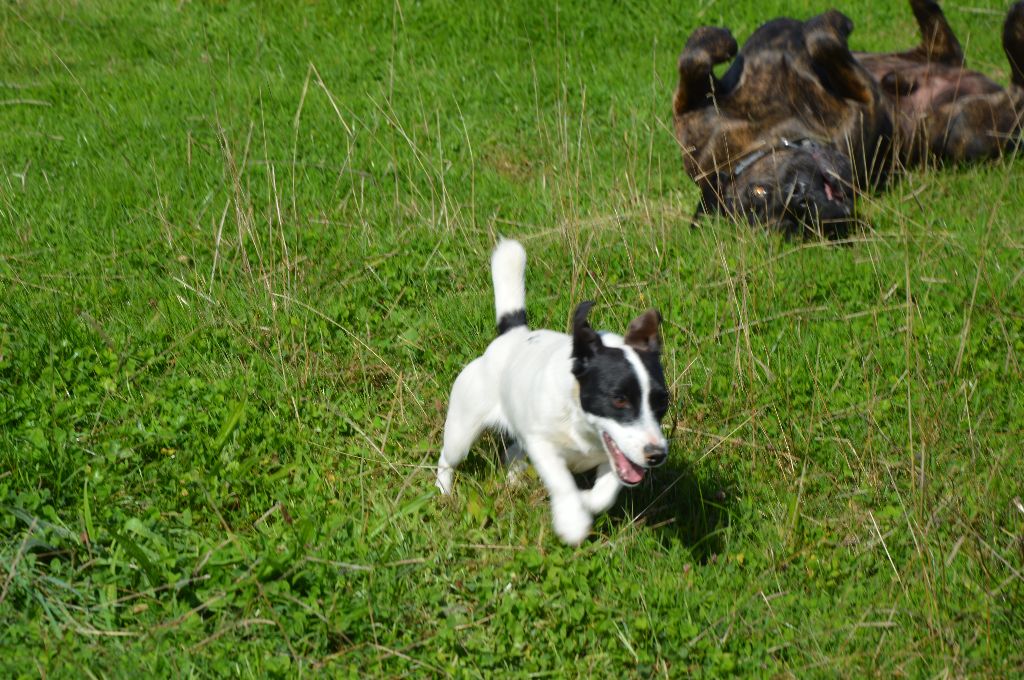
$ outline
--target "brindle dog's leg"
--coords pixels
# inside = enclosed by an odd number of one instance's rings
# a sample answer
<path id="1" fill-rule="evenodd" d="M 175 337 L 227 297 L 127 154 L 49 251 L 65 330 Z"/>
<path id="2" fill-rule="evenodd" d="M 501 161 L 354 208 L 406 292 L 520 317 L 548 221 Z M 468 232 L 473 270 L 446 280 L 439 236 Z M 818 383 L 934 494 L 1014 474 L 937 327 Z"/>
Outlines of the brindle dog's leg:
<path id="1" fill-rule="evenodd" d="M 853 29 L 853 22 L 843 14 L 833 9 L 810 19 L 806 22 L 804 30 L 806 45 L 811 57 L 817 65 L 826 72 L 831 86 L 842 96 L 869 105 L 874 105 L 878 99 L 873 85 L 873 77 L 855 59 L 849 49 L 847 39 Z"/>
<path id="2" fill-rule="evenodd" d="M 939 63 L 952 66 L 962 66 L 965 62 L 964 55 L 960 44 L 937 2 L 933 0 L 910 0 L 910 5 L 919 27 L 921 35 L 921 43 L 915 48 L 898 56 L 908 59 L 932 63 Z"/>
<path id="3" fill-rule="evenodd" d="M 1024 0 L 1018 0 L 1010 9 L 1004 24 L 1003 35 L 1003 47 L 1011 69 L 1011 82 L 1007 89 L 1015 118 L 1015 122 L 1012 134 L 1015 138 L 1010 142 L 1020 147 L 1024 142 L 1022 136 L 1024 125 Z"/>
<path id="4" fill-rule="evenodd" d="M 694 139 L 702 143 L 712 137 L 719 121 L 718 116 L 709 116 L 715 123 L 695 119 L 700 110 L 714 105 L 716 95 L 721 89 L 720 81 L 715 77 L 712 68 L 717 64 L 724 63 L 736 56 L 738 49 L 737 42 L 728 29 L 717 27 L 700 27 L 691 34 L 678 60 L 679 80 L 673 103 L 677 138 L 683 151 L 684 164 L 701 191 L 701 199 L 694 214 L 694 225 L 701 214 L 712 212 L 721 206 L 722 200 L 718 172 L 705 174 L 701 171 L 706 165 L 693 153 L 701 144 L 694 144 Z M 684 116 L 689 119 L 687 124 L 683 123 Z"/>
<path id="5" fill-rule="evenodd" d="M 850 52 L 847 39 L 853 29 L 853 22 L 843 14 L 833 9 L 811 19 L 804 25 L 804 38 L 809 53 L 816 66 L 823 71 L 831 88 L 836 94 L 860 104 L 864 123 L 842 131 L 854 169 L 854 185 L 858 188 L 881 185 L 887 179 L 891 154 L 891 120 L 886 112 L 874 77 Z M 869 130 L 870 137 L 861 140 L 852 137 Z M 843 143 L 838 137 L 834 143 Z"/>
<path id="6" fill-rule="evenodd" d="M 713 66 L 728 61 L 736 55 L 738 48 L 736 40 L 728 29 L 716 27 L 700 27 L 692 33 L 679 57 L 678 68 L 680 76 L 677 90 L 674 97 L 674 111 L 676 116 L 680 116 L 686 112 L 711 105 L 719 83 L 712 71 Z"/>
<path id="7" fill-rule="evenodd" d="M 922 39 L 918 46 L 910 50 L 892 55 L 894 62 L 915 62 L 927 64 L 932 63 L 955 67 L 964 67 L 965 59 L 961 46 L 938 4 L 933 0 L 910 0 L 911 8 L 917 21 Z M 920 83 L 912 78 L 908 79 L 900 67 L 888 72 L 881 80 L 882 89 L 891 95 L 902 97 L 910 95 Z"/>
<path id="8" fill-rule="evenodd" d="M 1003 45 L 1011 70 L 1011 82 L 1007 88 L 979 94 L 968 94 L 959 97 L 944 110 L 945 126 L 935 130 L 930 140 L 932 153 L 941 158 L 956 162 L 995 157 L 1020 145 L 1024 114 L 1024 0 L 1019 0 L 1011 7 L 1004 24 Z"/>
<path id="9" fill-rule="evenodd" d="M 1019 106 L 1024 95 L 1024 0 L 1018 0 L 1009 11 L 1004 25 L 1003 36 L 1003 47 L 1008 59 L 1011 70 L 1011 89 L 1017 89 L 1016 99 Z"/>

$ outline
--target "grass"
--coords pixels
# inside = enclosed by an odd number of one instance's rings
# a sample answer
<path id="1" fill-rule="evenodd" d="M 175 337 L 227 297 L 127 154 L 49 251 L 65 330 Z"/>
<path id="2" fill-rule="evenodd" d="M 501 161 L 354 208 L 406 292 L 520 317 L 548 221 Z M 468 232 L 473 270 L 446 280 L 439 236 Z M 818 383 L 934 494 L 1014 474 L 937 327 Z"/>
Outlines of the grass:
<path id="1" fill-rule="evenodd" d="M 1020 162 L 915 171 L 864 208 L 871 226 L 846 246 L 783 240 L 720 221 L 688 226 L 698 194 L 683 173 L 669 118 L 675 58 L 690 30 L 701 24 L 728 24 L 741 39 L 774 14 L 808 16 L 827 7 L 824 2 L 659 3 L 294 3 L 136 2 L 9 2 L 0 7 L 0 644 L 3 675 L 456 675 L 948 675 L 1007 676 L 1024 670 L 1019 640 L 1024 614 L 1022 219 Z M 557 543 L 539 481 L 508 489 L 491 438 L 461 467 L 453 499 L 437 498 L 431 479 L 450 383 L 494 333 L 487 256 L 498 234 L 520 237 L 529 252 L 528 303 L 534 324 L 564 330 L 575 302 L 593 297 L 595 325 L 620 331 L 638 310 L 654 304 L 665 314 L 666 368 L 673 394 L 671 462 L 597 521 L 594 536 L 577 551 Z M 1004 8 L 947 5 L 972 65 L 1005 83 L 1009 72 L 998 41 Z M 908 8 L 850 0 L 857 49 L 908 47 L 914 29 Z"/>

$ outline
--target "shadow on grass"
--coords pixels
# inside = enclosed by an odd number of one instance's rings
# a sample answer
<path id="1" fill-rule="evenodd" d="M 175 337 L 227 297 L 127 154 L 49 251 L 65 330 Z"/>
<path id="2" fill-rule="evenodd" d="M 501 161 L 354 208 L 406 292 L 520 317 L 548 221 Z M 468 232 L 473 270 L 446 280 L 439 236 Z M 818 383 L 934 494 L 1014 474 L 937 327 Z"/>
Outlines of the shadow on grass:
<path id="1" fill-rule="evenodd" d="M 609 511 L 609 515 L 619 521 L 642 523 L 650 531 L 655 532 L 666 545 L 677 541 L 689 549 L 698 563 L 704 564 L 725 550 L 724 537 L 731 518 L 736 480 L 726 479 L 715 473 L 697 473 L 689 463 L 670 461 L 648 474 L 648 479 L 636 488 L 622 491 L 616 503 Z"/>
<path id="2" fill-rule="evenodd" d="M 616 526 L 635 523 L 654 533 L 667 547 L 678 542 L 688 548 L 698 564 L 703 564 L 725 551 L 724 537 L 730 521 L 738 481 L 707 470 L 698 473 L 689 463 L 671 460 L 649 472 L 646 479 L 638 487 L 621 490 L 616 502 L 607 513 Z M 475 445 L 473 451 L 459 467 L 459 473 L 466 476 L 467 483 L 480 485 L 492 474 L 504 477 L 507 471 L 504 461 L 506 443 L 500 435 L 486 432 Z M 596 471 L 573 475 L 580 489 L 590 488 L 594 482 Z"/>

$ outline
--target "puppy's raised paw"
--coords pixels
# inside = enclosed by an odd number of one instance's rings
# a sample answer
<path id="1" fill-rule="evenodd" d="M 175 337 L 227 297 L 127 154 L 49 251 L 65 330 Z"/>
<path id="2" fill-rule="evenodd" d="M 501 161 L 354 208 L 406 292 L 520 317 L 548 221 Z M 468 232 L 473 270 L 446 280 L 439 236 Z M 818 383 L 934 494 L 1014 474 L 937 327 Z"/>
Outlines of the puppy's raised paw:
<path id="1" fill-rule="evenodd" d="M 570 500 L 562 501 L 555 501 L 552 505 L 553 521 L 555 532 L 564 543 L 574 546 L 580 545 L 589 534 L 592 524 L 592 516 L 582 506 L 577 497 Z"/>

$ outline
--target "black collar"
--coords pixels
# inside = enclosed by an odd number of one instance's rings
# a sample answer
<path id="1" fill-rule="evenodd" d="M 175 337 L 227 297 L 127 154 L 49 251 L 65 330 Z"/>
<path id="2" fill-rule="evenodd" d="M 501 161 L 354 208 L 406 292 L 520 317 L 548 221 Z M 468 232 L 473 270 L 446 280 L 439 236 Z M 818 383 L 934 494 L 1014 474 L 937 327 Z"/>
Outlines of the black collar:
<path id="1" fill-rule="evenodd" d="M 733 164 L 732 175 L 735 180 L 753 164 L 778 148 L 802 149 L 814 149 L 821 148 L 822 144 L 819 142 L 810 138 L 799 138 L 795 140 L 790 140 L 784 137 L 780 137 L 778 142 L 751 152 L 740 157 L 738 161 Z"/>

